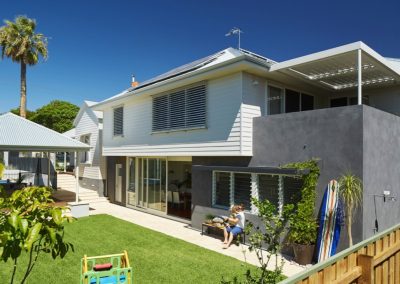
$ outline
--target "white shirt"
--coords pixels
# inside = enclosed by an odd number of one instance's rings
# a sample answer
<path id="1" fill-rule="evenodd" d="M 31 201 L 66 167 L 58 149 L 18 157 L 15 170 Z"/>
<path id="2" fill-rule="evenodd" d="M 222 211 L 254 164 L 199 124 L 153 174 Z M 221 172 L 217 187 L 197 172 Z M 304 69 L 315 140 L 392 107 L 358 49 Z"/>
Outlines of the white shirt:
<path id="1" fill-rule="evenodd" d="M 238 223 L 235 225 L 237 226 L 243 229 L 244 229 L 245 223 L 245 217 L 244 212 L 240 212 L 236 214 L 236 218 L 238 219 Z"/>

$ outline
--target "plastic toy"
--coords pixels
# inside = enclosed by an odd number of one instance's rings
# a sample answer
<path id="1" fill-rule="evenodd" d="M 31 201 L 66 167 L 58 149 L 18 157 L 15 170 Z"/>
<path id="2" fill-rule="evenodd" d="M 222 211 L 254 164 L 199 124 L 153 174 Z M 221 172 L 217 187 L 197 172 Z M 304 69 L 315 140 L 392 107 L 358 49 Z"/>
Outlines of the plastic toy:
<path id="1" fill-rule="evenodd" d="M 81 261 L 81 271 L 82 271 L 80 283 L 83 284 L 132 284 L 133 282 L 132 267 L 130 267 L 128 255 L 126 251 L 122 252 L 124 253 L 118 254 L 108 255 L 87 257 L 85 254 Z"/>

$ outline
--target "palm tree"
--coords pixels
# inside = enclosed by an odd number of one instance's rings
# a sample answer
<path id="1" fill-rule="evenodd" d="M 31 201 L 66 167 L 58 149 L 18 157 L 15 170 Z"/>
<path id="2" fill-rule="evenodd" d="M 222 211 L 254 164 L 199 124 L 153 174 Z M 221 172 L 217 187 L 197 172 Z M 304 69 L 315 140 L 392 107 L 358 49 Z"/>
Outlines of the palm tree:
<path id="1" fill-rule="evenodd" d="M 20 99 L 20 116 L 26 118 L 26 65 L 32 65 L 30 66 L 37 64 L 40 56 L 47 60 L 47 39 L 43 34 L 35 33 L 36 23 L 35 19 L 30 19 L 25 16 L 17 16 L 14 22 L 5 20 L 5 25 L 0 28 L 0 40 L 1 54 L 2 58 L 6 57 L 11 58 L 12 61 L 20 63 L 21 67 L 21 71 L 20 76 L 21 80 Z"/>
<path id="2" fill-rule="evenodd" d="M 363 195 L 363 190 L 362 181 L 356 176 L 350 173 L 346 173 L 340 177 L 339 182 L 339 192 L 345 204 L 346 216 L 346 221 L 347 229 L 349 240 L 349 246 L 353 246 L 352 231 L 353 213 L 356 208 L 361 204 Z"/>

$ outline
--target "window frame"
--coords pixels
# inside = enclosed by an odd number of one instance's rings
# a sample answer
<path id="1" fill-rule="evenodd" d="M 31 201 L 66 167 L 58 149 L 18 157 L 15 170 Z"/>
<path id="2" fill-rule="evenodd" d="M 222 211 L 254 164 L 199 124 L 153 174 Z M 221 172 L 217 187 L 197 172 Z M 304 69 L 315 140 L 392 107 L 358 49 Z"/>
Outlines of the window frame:
<path id="1" fill-rule="evenodd" d="M 83 151 L 84 155 L 80 155 L 81 162 L 80 160 L 79 163 L 86 164 L 90 164 L 91 157 L 90 152 L 90 148 L 89 150 L 84 152 Z M 87 133 L 79 136 L 79 141 L 83 143 L 88 145 L 89 147 L 91 144 L 91 133 Z M 84 138 L 88 138 L 88 143 L 82 140 L 84 140 Z M 83 158 L 86 157 L 85 161 L 81 158 Z"/>
<path id="2" fill-rule="evenodd" d="M 284 183 L 284 177 L 291 177 L 295 178 L 300 176 L 294 175 L 289 175 L 273 174 L 253 172 L 228 171 L 212 170 L 212 207 L 215 208 L 227 210 L 234 204 L 234 196 L 235 192 L 234 183 L 234 176 L 236 173 L 245 174 L 251 174 L 250 191 L 249 193 L 251 198 L 255 198 L 260 199 L 259 188 L 259 176 L 262 175 L 278 176 L 278 205 L 277 207 L 279 216 L 283 213 L 283 206 L 285 205 L 284 198 L 284 192 L 285 188 Z M 216 173 L 223 173 L 230 173 L 230 185 L 229 194 L 230 206 L 225 206 L 216 204 Z M 256 214 L 258 213 L 257 207 L 250 203 L 250 208 L 246 208 L 245 213 Z"/>
<path id="3" fill-rule="evenodd" d="M 201 129 L 207 129 L 208 121 L 208 86 L 207 81 L 201 81 L 203 82 L 198 82 L 194 84 L 189 85 L 152 96 L 152 117 L 151 130 L 151 134 L 157 134 L 174 132 L 183 131 L 189 131 Z M 187 119 L 188 119 L 187 115 L 188 109 L 188 101 L 187 97 L 189 89 L 192 89 L 198 87 L 202 87 L 200 86 L 204 86 L 205 90 L 204 99 L 204 125 L 199 126 L 179 127 L 173 128 L 170 121 L 171 117 L 171 113 L 170 96 L 178 93 L 183 91 L 185 100 L 184 104 L 185 120 L 185 126 L 188 122 Z M 154 113 L 154 99 L 162 97 L 166 97 L 164 96 L 168 97 L 167 101 L 168 107 L 168 128 L 163 130 L 154 130 L 154 122 L 155 124 L 154 118 L 155 114 Z"/>
<path id="4" fill-rule="evenodd" d="M 302 94 L 307 95 L 313 97 L 313 107 L 312 111 L 316 109 L 315 103 L 315 99 L 316 95 L 311 92 L 304 91 L 297 88 L 294 88 L 288 87 L 283 84 L 272 82 L 267 81 L 266 83 L 265 92 L 266 92 L 265 99 L 265 110 L 266 115 L 280 115 L 278 114 L 270 114 L 269 100 L 270 96 L 269 87 L 271 87 L 276 88 L 281 90 L 282 99 L 281 100 L 281 113 L 279 114 L 284 114 L 288 113 L 286 110 L 286 100 L 287 100 L 286 96 L 287 90 L 290 90 L 299 93 L 299 112 L 306 111 L 310 111 L 308 110 L 302 110 Z"/>

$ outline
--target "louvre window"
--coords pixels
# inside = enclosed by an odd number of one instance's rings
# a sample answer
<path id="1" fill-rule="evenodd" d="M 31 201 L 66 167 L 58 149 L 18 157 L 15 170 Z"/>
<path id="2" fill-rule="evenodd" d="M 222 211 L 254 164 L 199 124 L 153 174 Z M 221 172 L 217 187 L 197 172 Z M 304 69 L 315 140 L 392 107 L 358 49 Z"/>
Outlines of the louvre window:
<path id="1" fill-rule="evenodd" d="M 268 199 L 273 205 L 275 205 L 279 213 L 282 213 L 282 206 L 286 204 L 297 204 L 301 198 L 301 191 L 303 184 L 303 180 L 301 177 L 277 175 L 253 173 L 219 172 L 214 170 L 213 199 L 213 206 L 228 208 L 234 204 L 243 204 L 246 210 L 256 213 L 257 210 L 251 202 L 251 196 L 261 201 Z"/>
<path id="2" fill-rule="evenodd" d="M 251 174 L 241 173 L 235 173 L 234 176 L 234 203 L 237 204 L 243 204 L 245 208 L 250 208 L 251 204 L 250 200 L 251 196 Z"/>
<path id="3" fill-rule="evenodd" d="M 114 109 L 113 125 L 114 124 L 113 130 L 113 134 L 114 136 L 123 135 L 123 107 L 119 107 Z"/>
<path id="4" fill-rule="evenodd" d="M 275 175 L 271 175 L 261 174 L 259 175 L 258 176 L 258 190 L 259 198 L 261 201 L 266 199 L 268 200 L 273 204 L 278 207 L 279 205 L 279 176 Z"/>
<path id="5" fill-rule="evenodd" d="M 206 126 L 206 85 L 199 85 L 158 97 L 153 98 L 153 121 L 152 128 L 153 132 L 195 128 Z"/>
<path id="6" fill-rule="evenodd" d="M 285 176 L 284 178 L 283 176 L 283 200 L 284 204 L 296 204 L 300 201 L 301 197 L 301 190 L 303 185 L 303 181 L 301 178 Z"/>
<path id="7" fill-rule="evenodd" d="M 230 205 L 230 173 L 226 172 L 216 172 L 215 175 L 215 202 L 214 200 L 215 205 L 227 207 L 231 206 Z"/>

